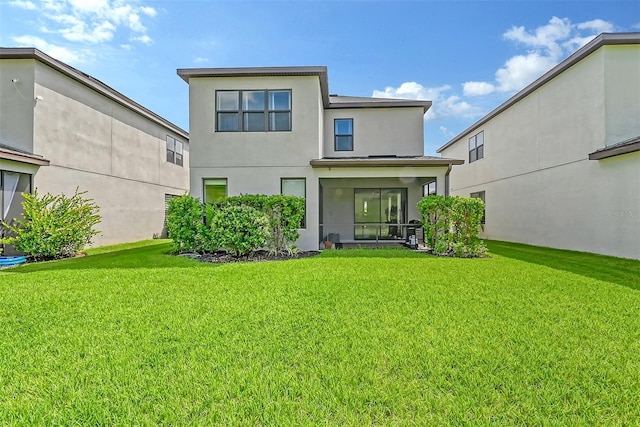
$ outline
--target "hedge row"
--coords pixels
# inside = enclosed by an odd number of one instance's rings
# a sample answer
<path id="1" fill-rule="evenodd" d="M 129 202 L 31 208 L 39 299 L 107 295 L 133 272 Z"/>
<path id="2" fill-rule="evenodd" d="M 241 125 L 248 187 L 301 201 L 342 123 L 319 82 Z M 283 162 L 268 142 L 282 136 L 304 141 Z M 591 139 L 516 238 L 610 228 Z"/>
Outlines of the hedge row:
<path id="1" fill-rule="evenodd" d="M 167 228 L 169 236 L 173 242 L 173 250 L 178 252 L 187 251 L 205 252 L 223 249 L 236 255 L 245 255 L 265 247 L 273 254 L 290 253 L 296 251 L 295 242 L 299 236 L 298 230 L 304 217 L 305 198 L 277 195 L 270 196 L 262 195 L 245 195 L 229 197 L 215 204 L 205 204 L 187 194 L 173 199 L 168 203 Z"/>

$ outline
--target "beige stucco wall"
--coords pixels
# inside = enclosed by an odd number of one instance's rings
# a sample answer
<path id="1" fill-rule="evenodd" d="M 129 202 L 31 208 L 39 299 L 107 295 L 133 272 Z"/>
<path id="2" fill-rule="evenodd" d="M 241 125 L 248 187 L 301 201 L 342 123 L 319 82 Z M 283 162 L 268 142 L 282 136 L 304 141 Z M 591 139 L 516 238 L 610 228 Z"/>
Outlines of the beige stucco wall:
<path id="1" fill-rule="evenodd" d="M 0 63 L 0 106 L 0 144 L 28 152 L 33 152 L 33 109 L 35 105 L 34 84 L 34 60 L 2 59 Z M 17 82 L 12 82 L 16 78 Z"/>
<path id="2" fill-rule="evenodd" d="M 282 166 L 261 166 L 249 167 L 228 166 L 224 167 L 195 168 L 191 170 L 191 195 L 198 198 L 203 199 L 203 180 L 209 178 L 226 178 L 228 195 L 233 196 L 244 194 L 263 194 L 272 195 L 281 193 L 281 178 L 306 178 L 306 227 L 300 231 L 300 238 L 295 244 L 303 250 L 316 250 L 318 246 L 318 203 L 319 199 L 317 173 L 309 166 L 296 166 L 292 167 Z"/>
<path id="3" fill-rule="evenodd" d="M 202 167 L 219 166 L 233 164 L 239 167 L 248 166 L 295 166 L 308 165 L 309 160 L 318 157 L 318 137 L 321 127 L 321 106 L 318 102 L 320 95 L 320 87 L 318 78 L 314 76 L 298 76 L 294 77 L 236 77 L 214 78 L 191 78 L 189 83 L 190 137 L 192 144 L 191 161 L 190 168 L 195 169 Z M 215 132 L 215 90 L 227 90 L 274 89 L 290 89 L 292 93 L 292 130 L 283 132 Z"/>
<path id="4" fill-rule="evenodd" d="M 469 196 L 471 192 L 485 191 L 487 210 L 484 238 L 511 241 L 640 259 L 640 155 L 636 153 L 598 161 L 588 160 L 588 154 L 627 135 L 640 135 L 637 96 L 628 94 L 638 89 L 638 66 L 626 68 L 629 59 L 615 46 L 605 46 L 587 57 L 480 127 L 471 131 L 441 153 L 445 157 L 464 158 L 468 163 L 468 137 L 484 130 L 484 159 L 454 167 L 451 173 L 451 195 Z M 625 51 L 635 58 L 640 45 Z"/>
<path id="5" fill-rule="evenodd" d="M 402 108 L 386 108 L 326 109 L 324 115 L 324 157 L 343 157 L 379 155 L 420 156 L 424 154 L 423 134 L 424 120 L 423 122 L 424 111 L 422 107 L 406 107 Z M 335 151 L 334 132 L 334 119 L 353 119 L 354 132 L 353 139 L 353 151 Z"/>
<path id="6" fill-rule="evenodd" d="M 99 204 L 103 221 L 98 227 L 103 233 L 93 241 L 98 245 L 148 239 L 162 232 L 164 218 L 164 194 L 180 195 L 188 191 L 189 180 L 188 175 L 189 149 L 187 141 L 170 130 L 151 121 L 37 61 L 35 68 L 35 93 L 43 98 L 34 108 L 34 151 L 51 161 L 50 166 L 41 167 L 34 177 L 34 186 L 41 192 L 73 194 L 77 186 Z M 166 161 L 166 135 L 171 135 L 184 142 L 184 167 Z"/>

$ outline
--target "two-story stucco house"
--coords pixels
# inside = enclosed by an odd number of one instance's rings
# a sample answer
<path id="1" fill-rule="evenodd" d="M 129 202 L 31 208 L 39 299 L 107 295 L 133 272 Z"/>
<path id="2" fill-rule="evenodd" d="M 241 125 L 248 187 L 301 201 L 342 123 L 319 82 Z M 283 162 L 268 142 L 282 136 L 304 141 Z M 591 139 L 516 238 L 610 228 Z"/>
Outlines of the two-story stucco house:
<path id="1" fill-rule="evenodd" d="M 408 221 L 419 218 L 416 205 L 425 192 L 445 194 L 451 165 L 463 163 L 459 160 L 423 156 L 423 116 L 432 104 L 428 101 L 379 99 L 329 95 L 326 67 L 272 67 L 268 68 L 227 68 L 179 69 L 177 74 L 189 84 L 191 194 L 206 201 L 213 201 L 222 196 L 252 193 L 298 195 L 306 198 L 306 218 L 297 246 L 304 250 L 317 249 L 320 242 L 330 235 L 344 243 L 402 239 L 406 237 Z"/>
<path id="2" fill-rule="evenodd" d="M 619 33 L 600 35 L 453 139 L 438 149 L 441 155 L 467 159 L 466 165 L 455 167 L 450 179 L 451 195 L 483 197 L 486 203 L 486 221 L 484 232 L 486 238 L 583 251 L 640 259 L 640 33 Z"/>
<path id="3" fill-rule="evenodd" d="M 0 219 L 9 221 L 21 215 L 21 192 L 33 192 L 72 195 L 78 187 L 99 205 L 102 221 L 97 228 L 102 232 L 93 240 L 97 244 L 107 244 L 148 239 L 163 232 L 166 198 L 188 192 L 188 133 L 94 78 L 33 48 L 0 48 Z"/>

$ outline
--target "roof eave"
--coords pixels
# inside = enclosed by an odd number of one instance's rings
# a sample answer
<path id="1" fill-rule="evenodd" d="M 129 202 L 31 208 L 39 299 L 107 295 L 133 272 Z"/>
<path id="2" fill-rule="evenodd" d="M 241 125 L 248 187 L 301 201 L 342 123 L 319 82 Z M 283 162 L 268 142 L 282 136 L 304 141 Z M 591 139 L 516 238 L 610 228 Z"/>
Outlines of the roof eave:
<path id="1" fill-rule="evenodd" d="M 50 161 L 39 155 L 25 153 L 7 149 L 4 148 L 0 148 L 0 159 L 35 165 L 40 166 L 48 166 L 50 163 Z"/>
<path id="2" fill-rule="evenodd" d="M 386 102 L 375 101 L 373 102 L 364 101 L 350 102 L 330 103 L 328 109 L 351 109 L 374 108 L 387 108 L 410 107 L 423 107 L 423 113 L 426 113 L 432 105 L 431 101 L 398 100 L 391 100 Z"/>
<path id="3" fill-rule="evenodd" d="M 640 151 L 640 137 L 621 144 L 619 144 L 596 151 L 589 154 L 589 160 L 599 160 L 617 156 L 634 152 Z"/>
<path id="4" fill-rule="evenodd" d="M 328 108 L 330 104 L 329 100 L 328 77 L 327 66 L 287 66 L 285 67 L 254 67 L 232 68 L 197 68 L 177 69 L 177 75 L 183 79 L 188 85 L 191 78 L 203 78 L 244 77 L 275 76 L 317 76 L 319 79 L 320 89 L 324 107 Z"/>
<path id="5" fill-rule="evenodd" d="M 464 160 L 454 159 L 315 159 L 310 161 L 310 165 L 314 168 L 337 167 L 406 167 L 410 166 L 417 167 L 436 167 L 434 166 L 446 167 L 452 165 L 460 165 L 464 163 Z"/>

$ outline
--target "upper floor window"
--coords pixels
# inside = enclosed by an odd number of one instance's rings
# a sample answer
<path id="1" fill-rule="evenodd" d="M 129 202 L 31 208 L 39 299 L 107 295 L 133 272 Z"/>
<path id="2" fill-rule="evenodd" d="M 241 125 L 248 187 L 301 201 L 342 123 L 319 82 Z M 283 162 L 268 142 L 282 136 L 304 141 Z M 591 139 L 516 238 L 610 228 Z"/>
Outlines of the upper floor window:
<path id="1" fill-rule="evenodd" d="M 168 135 L 167 134 L 166 141 L 166 153 L 167 161 L 175 164 L 181 166 L 183 165 L 183 143 Z"/>
<path id="2" fill-rule="evenodd" d="M 335 141 L 335 151 L 353 151 L 353 119 L 334 119 Z"/>
<path id="3" fill-rule="evenodd" d="M 483 131 L 469 138 L 469 161 L 470 163 L 483 158 L 484 156 L 484 135 Z"/>
<path id="4" fill-rule="evenodd" d="M 230 132 L 291 131 L 291 90 L 225 90 L 216 92 L 216 130 L 220 132 Z"/>

